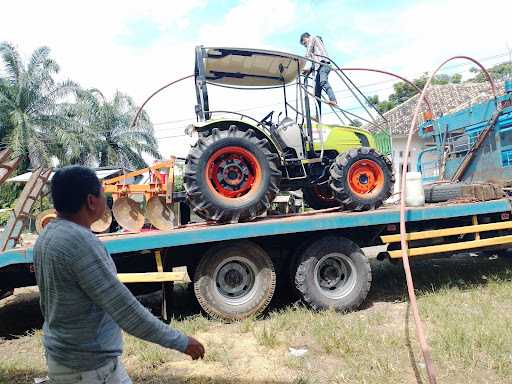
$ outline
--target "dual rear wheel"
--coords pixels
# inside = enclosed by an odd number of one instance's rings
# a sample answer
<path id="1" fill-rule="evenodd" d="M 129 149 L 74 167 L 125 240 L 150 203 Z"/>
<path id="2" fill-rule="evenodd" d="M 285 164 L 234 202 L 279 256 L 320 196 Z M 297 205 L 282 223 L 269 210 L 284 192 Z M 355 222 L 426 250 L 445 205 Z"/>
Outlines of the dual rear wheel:
<path id="1" fill-rule="evenodd" d="M 272 299 L 276 286 L 276 274 L 273 261 L 262 247 L 250 241 L 238 241 L 227 245 L 223 244 L 211 248 L 202 258 L 194 271 L 194 291 L 199 303 L 205 312 L 213 317 L 227 321 L 235 321 L 262 314 Z M 350 240 L 335 236 L 323 236 L 298 253 L 296 262 L 290 267 L 295 287 L 305 304 L 316 310 L 332 308 L 339 311 L 348 311 L 358 308 L 365 299 L 371 285 L 371 272 L 368 260 L 358 246 Z M 286 271 L 280 271 L 276 273 L 286 273 Z"/>

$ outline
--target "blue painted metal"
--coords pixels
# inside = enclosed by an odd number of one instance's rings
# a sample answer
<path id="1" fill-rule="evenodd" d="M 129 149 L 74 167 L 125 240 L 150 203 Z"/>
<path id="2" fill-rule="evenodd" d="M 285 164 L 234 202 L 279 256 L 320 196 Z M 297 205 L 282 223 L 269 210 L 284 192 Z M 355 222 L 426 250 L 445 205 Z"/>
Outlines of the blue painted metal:
<path id="1" fill-rule="evenodd" d="M 217 241 L 230 240 L 326 230 L 350 228 L 362 228 L 375 225 L 395 224 L 399 222 L 399 208 L 387 208 L 365 212 L 341 212 L 304 214 L 285 218 L 269 218 L 254 222 L 246 223 L 189 227 L 166 232 L 154 232 L 109 236 L 102 238 L 108 251 L 112 254 L 185 245 L 200 244 Z M 408 209 L 406 220 L 411 221 L 422 221 L 435 219 L 459 217 L 491 213 L 508 212 L 512 211 L 511 201 L 507 199 L 486 202 L 439 205 Z M 0 254 L 0 268 L 10 264 L 27 263 L 32 262 L 32 248 L 10 250 Z"/>
<path id="2" fill-rule="evenodd" d="M 495 182 L 512 181 L 512 163 L 509 159 L 512 148 L 512 82 L 508 80 L 505 84 L 506 93 L 495 100 L 493 99 L 450 114 L 445 115 L 435 120 L 428 120 L 422 123 L 419 128 L 419 135 L 426 139 L 432 138 L 439 153 L 441 156 L 443 143 L 446 133 L 449 137 L 454 133 L 460 135 L 458 140 L 465 140 L 468 145 L 472 145 L 482 130 L 486 128 L 489 121 L 498 108 L 502 109 L 495 126 L 478 151 L 466 171 L 462 181 L 475 182 Z M 465 152 L 457 153 L 453 150 L 445 165 L 445 178 L 450 179 L 464 158 Z M 418 170 L 423 173 L 424 168 L 429 165 L 422 160 L 425 152 L 432 151 L 431 147 L 419 153 L 418 160 Z M 427 174 L 423 182 L 430 182 L 437 179 Z"/>
<path id="3" fill-rule="evenodd" d="M 512 93 L 512 80 L 506 80 L 504 84 L 505 93 Z"/>

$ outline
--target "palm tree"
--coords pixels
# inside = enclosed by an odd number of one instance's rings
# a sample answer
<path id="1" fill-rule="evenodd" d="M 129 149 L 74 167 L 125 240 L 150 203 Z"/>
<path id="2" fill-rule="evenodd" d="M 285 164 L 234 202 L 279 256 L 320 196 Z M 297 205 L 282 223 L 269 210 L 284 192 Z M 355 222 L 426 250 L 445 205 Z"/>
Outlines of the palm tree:
<path id="1" fill-rule="evenodd" d="M 161 158 L 155 137 L 153 127 L 147 114 L 142 112 L 135 127 L 131 125 L 132 120 L 136 113 L 137 108 L 132 98 L 118 91 L 114 95 L 111 100 L 106 99 L 98 90 L 90 90 L 86 92 L 80 92 L 77 105 L 81 122 L 86 126 L 91 138 L 94 142 L 93 146 L 96 153 L 96 158 L 100 167 L 111 166 L 142 168 L 147 165 L 143 157 L 144 154 L 157 158 Z"/>
<path id="2" fill-rule="evenodd" d="M 75 146 L 90 136 L 77 137 L 76 131 L 68 129 L 76 123 L 67 112 L 68 104 L 61 101 L 78 90 L 78 85 L 69 80 L 58 83 L 53 77 L 59 72 L 59 67 L 55 61 L 49 57 L 50 51 L 48 47 L 37 48 L 32 54 L 26 65 L 15 47 L 9 43 L 5 42 L 0 44 L 0 57 L 3 62 L 3 72 L 0 76 L 0 138 L 2 145 L 11 147 L 16 155 L 22 158 L 21 169 L 25 170 L 31 166 L 50 165 L 52 157 L 56 155 L 59 147 L 67 148 L 71 146 Z"/>

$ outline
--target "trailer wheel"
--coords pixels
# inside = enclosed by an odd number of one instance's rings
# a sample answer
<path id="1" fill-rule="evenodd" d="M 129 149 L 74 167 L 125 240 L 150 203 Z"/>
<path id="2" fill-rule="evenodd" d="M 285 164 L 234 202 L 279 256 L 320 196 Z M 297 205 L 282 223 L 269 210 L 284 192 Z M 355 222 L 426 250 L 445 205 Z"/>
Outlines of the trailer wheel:
<path id="1" fill-rule="evenodd" d="M 367 258 L 358 246 L 348 239 L 332 236 L 325 236 L 316 241 L 304 250 L 299 260 L 295 276 L 295 284 L 302 297 L 303 301 L 316 310 L 332 308 L 339 311 L 348 311 L 358 308 L 365 299 L 370 288 L 371 282 L 371 269 Z"/>
<path id="2" fill-rule="evenodd" d="M 281 175 L 277 165 L 277 155 L 270 150 L 268 140 L 257 138 L 252 129 L 243 130 L 232 124 L 228 129 L 213 128 L 210 135 L 202 135 L 192 149 L 187 158 L 184 180 L 184 185 L 190 205 L 194 212 L 203 219 L 224 222 L 234 222 L 250 220 L 264 213 L 269 207 L 277 193 Z"/>
<path id="3" fill-rule="evenodd" d="M 395 180 L 391 162 L 384 156 L 378 153 L 373 148 L 361 147 L 339 154 L 330 169 L 330 185 L 336 198 L 348 209 L 359 211 L 369 210 L 377 208 L 382 205 L 384 201 L 390 197 L 392 192 Z"/>
<path id="4" fill-rule="evenodd" d="M 240 320 L 261 314 L 267 307 L 274 293 L 276 282 L 276 276 L 273 263 L 267 253 L 259 246 L 249 241 L 239 241 L 226 245 L 222 244 L 209 250 L 201 259 L 194 274 L 194 291 L 200 305 L 210 316 L 227 321 Z"/>

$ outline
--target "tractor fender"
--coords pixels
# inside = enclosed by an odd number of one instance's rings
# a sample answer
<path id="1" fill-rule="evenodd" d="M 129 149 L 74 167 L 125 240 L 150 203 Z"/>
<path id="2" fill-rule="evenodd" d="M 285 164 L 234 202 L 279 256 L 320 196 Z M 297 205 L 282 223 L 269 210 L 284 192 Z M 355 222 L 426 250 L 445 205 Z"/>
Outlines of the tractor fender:
<path id="1" fill-rule="evenodd" d="M 272 152 L 278 155 L 279 166 L 283 165 L 284 163 L 283 149 L 279 143 L 266 130 L 261 127 L 251 123 L 244 121 L 233 119 L 218 119 L 214 120 L 209 120 L 205 122 L 199 122 L 194 124 L 194 129 L 199 133 L 210 131 L 214 128 L 227 129 L 232 125 L 236 125 L 237 127 L 251 129 L 253 130 L 255 135 L 260 139 L 267 139 L 269 143 L 271 152 Z"/>

